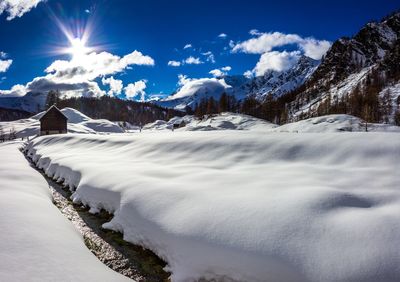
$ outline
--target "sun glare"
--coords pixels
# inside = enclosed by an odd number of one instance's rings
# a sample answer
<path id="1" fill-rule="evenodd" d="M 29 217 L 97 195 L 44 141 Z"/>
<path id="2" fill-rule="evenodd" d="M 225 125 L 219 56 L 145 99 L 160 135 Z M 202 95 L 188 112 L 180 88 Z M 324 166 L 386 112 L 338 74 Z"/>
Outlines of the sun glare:
<path id="1" fill-rule="evenodd" d="M 87 47 L 85 41 L 80 38 L 75 38 L 70 41 L 70 46 L 68 49 L 68 53 L 70 53 L 72 55 L 73 59 L 81 58 L 85 55 L 90 51 L 90 48 Z"/>

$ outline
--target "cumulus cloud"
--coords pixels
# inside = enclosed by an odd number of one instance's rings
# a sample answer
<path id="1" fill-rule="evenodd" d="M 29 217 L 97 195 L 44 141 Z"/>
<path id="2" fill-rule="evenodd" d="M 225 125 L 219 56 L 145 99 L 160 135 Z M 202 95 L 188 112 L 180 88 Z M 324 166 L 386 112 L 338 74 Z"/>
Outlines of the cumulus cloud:
<path id="1" fill-rule="evenodd" d="M 0 90 L 0 95 L 6 95 L 10 97 L 16 97 L 25 95 L 27 91 L 25 86 L 20 84 L 16 84 L 18 85 L 14 85 L 10 90 Z"/>
<path id="2" fill-rule="evenodd" d="M 193 64 L 197 65 L 199 64 L 203 64 L 203 62 L 199 59 L 201 58 L 191 56 L 187 58 L 184 61 L 185 64 Z"/>
<path id="3" fill-rule="evenodd" d="M 223 67 L 219 69 L 214 69 L 209 72 L 211 74 L 215 77 L 222 77 L 227 75 L 227 71 L 228 73 L 231 69 L 231 67 L 230 66 L 227 66 Z"/>
<path id="4" fill-rule="evenodd" d="M 294 44 L 298 46 L 305 54 L 305 55 L 317 60 L 321 59 L 321 58 L 326 52 L 329 48 L 331 44 L 329 41 L 323 40 L 318 40 L 314 38 L 310 37 L 304 38 L 296 34 L 286 34 L 279 32 L 260 33 L 257 31 L 252 30 L 252 35 L 258 35 L 258 37 L 249 39 L 245 41 L 234 44 L 232 48 L 232 52 L 242 52 L 252 54 L 261 54 L 272 51 L 274 48 Z"/>
<path id="5" fill-rule="evenodd" d="M 109 85 L 110 89 L 107 93 L 110 96 L 118 95 L 121 94 L 123 88 L 123 84 L 122 80 L 114 79 L 114 77 L 112 76 L 108 78 L 102 78 L 102 84 L 105 85 Z"/>
<path id="6" fill-rule="evenodd" d="M 50 76 L 44 77 L 39 77 L 28 83 L 25 87 L 26 92 L 38 92 L 45 93 L 51 90 L 58 90 L 65 97 L 81 96 L 90 97 L 97 97 L 105 95 L 104 91 L 100 89 L 97 83 L 93 81 L 85 81 L 77 82 L 69 80 L 60 81 Z"/>
<path id="7" fill-rule="evenodd" d="M 112 77 L 105 79 L 105 76 L 125 71 L 133 65 L 154 65 L 154 60 L 150 57 L 145 55 L 135 50 L 134 52 L 122 57 L 105 52 L 99 53 L 93 53 L 86 55 L 78 60 L 73 59 L 69 61 L 61 60 L 54 61 L 45 71 L 47 75 L 35 78 L 24 86 L 18 85 L 14 86 L 11 90 L 0 90 L 0 94 L 4 95 L 19 96 L 25 95 L 28 92 L 47 92 L 51 90 L 59 90 L 63 96 L 82 96 L 97 97 L 107 94 L 99 86 L 95 79 L 101 77 L 103 84 L 108 84 L 110 88 L 109 94 L 116 94 L 121 93 L 123 85 L 120 81 Z"/>
<path id="8" fill-rule="evenodd" d="M 188 49 L 193 47 L 192 44 L 187 44 L 182 48 L 184 49 Z"/>
<path id="9" fill-rule="evenodd" d="M 227 34 L 223 33 L 222 33 L 217 36 L 220 38 L 226 38 L 227 36 Z"/>
<path id="10" fill-rule="evenodd" d="M 146 89 L 146 85 L 147 81 L 145 80 L 140 80 L 133 83 L 128 84 L 124 89 L 125 93 L 127 99 L 132 99 L 138 96 L 140 96 L 140 100 L 143 101 L 145 100 L 145 94 L 146 94 L 144 90 Z"/>
<path id="11" fill-rule="evenodd" d="M 262 54 L 271 51 L 273 48 L 291 44 L 299 43 L 303 39 L 299 35 L 293 34 L 285 34 L 278 32 L 274 32 L 272 33 L 261 33 L 258 37 L 254 38 L 235 44 L 231 51 L 236 52 L 242 52 L 252 54 Z"/>
<path id="12" fill-rule="evenodd" d="M 311 38 L 307 38 L 305 41 L 300 44 L 300 48 L 303 50 L 305 55 L 311 58 L 318 60 L 322 58 L 326 53 L 329 49 L 331 45 L 331 42 L 324 40 L 318 40 Z"/>
<path id="13" fill-rule="evenodd" d="M 172 60 L 168 62 L 168 66 L 178 67 L 181 66 L 181 62 L 173 60 Z"/>
<path id="14" fill-rule="evenodd" d="M 256 36 L 245 41 L 235 43 L 231 41 L 230 46 L 233 53 L 240 52 L 251 54 L 260 54 L 261 56 L 256 66 L 252 71 L 252 75 L 263 75 L 267 70 L 282 71 L 289 69 L 296 63 L 301 55 L 304 55 L 316 60 L 320 60 L 325 53 L 327 52 L 331 45 L 331 42 L 324 40 L 320 40 L 310 37 L 304 38 L 296 34 L 286 34 L 279 32 L 274 32 L 262 33 L 254 29 L 249 32 L 252 36 Z M 298 49 L 293 51 L 281 50 L 281 49 L 289 45 L 293 45 Z M 282 48 L 278 51 L 274 48 Z"/>
<path id="15" fill-rule="evenodd" d="M 40 2 L 44 2 L 46 0 L 1 0 L 0 3 L 0 14 L 4 13 L 4 12 L 8 14 L 7 19 L 7 20 L 11 20 L 17 17 L 21 17 L 22 16 L 26 13 L 37 6 Z"/>
<path id="16" fill-rule="evenodd" d="M 57 60 L 50 65 L 45 71 L 48 73 L 52 73 L 56 78 L 60 78 L 80 80 L 92 80 L 98 77 L 109 75 L 120 72 L 133 65 L 143 65 L 154 66 L 154 61 L 151 57 L 143 55 L 140 51 L 135 51 L 122 57 L 105 52 L 97 53 L 93 52 L 78 60 L 73 60 L 69 61 L 63 60 Z"/>
<path id="17" fill-rule="evenodd" d="M 289 52 L 285 51 L 281 52 L 275 51 L 270 51 L 272 52 L 267 52 L 261 55 L 260 59 L 253 70 L 256 76 L 260 76 L 264 74 L 268 70 L 278 71 L 278 72 L 287 70 L 291 68 L 299 59 L 301 55 L 300 51 L 295 51 Z"/>

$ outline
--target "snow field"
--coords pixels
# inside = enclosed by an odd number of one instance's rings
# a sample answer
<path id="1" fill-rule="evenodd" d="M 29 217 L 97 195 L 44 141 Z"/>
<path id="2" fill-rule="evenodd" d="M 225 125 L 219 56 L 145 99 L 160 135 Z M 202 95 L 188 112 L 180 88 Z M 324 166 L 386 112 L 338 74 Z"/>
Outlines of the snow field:
<path id="1" fill-rule="evenodd" d="M 202 278 L 230 279 L 240 281 L 394 281 L 400 276 L 400 253 L 398 249 L 400 242 L 400 174 L 400 139 L 398 133 L 328 133 L 320 134 L 266 133 L 261 131 L 161 132 L 148 131 L 135 135 L 72 135 L 42 137 L 34 139 L 27 148 L 29 154 L 39 167 L 43 168 L 49 176 L 64 180 L 65 184 L 75 188 L 73 200 L 89 206 L 93 213 L 103 208 L 115 215 L 104 227 L 123 232 L 125 240 L 150 248 L 168 262 L 173 281 L 190 281 Z"/>
<path id="2" fill-rule="evenodd" d="M 32 168 L 19 149 L 23 143 L 8 143 L 0 143 L 0 238 L 0 281 L 131 281 L 123 276 L 113 271 L 99 261 L 87 248 L 80 234 L 73 226 L 59 211 L 53 204 L 48 184 L 41 174 Z"/>

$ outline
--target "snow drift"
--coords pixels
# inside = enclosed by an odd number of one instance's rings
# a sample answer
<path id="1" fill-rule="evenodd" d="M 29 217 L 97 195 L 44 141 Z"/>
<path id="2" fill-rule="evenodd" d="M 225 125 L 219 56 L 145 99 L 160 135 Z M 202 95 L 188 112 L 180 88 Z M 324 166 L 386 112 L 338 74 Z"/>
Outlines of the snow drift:
<path id="1" fill-rule="evenodd" d="M 200 131 L 223 130 L 269 130 L 278 126 L 268 122 L 248 115 L 225 112 L 220 114 L 206 116 L 202 119 L 189 115 L 182 117 L 175 117 L 167 121 L 159 120 L 144 126 L 142 130 L 172 130 L 175 124 L 180 125 L 183 121 L 183 127 L 179 128 L 180 131 Z"/>
<path id="2" fill-rule="evenodd" d="M 21 143 L 8 143 L 0 143 L 0 203 L 0 281 L 131 281 L 123 276 L 113 271 L 103 264 L 87 249 L 81 236 L 73 226 L 58 210 L 53 204 L 51 194 L 46 181 L 38 172 L 33 169 L 19 150 Z"/>
<path id="3" fill-rule="evenodd" d="M 261 131 L 149 132 L 128 136 L 61 135 L 36 138 L 27 147 L 29 156 L 50 176 L 62 180 L 74 190 L 73 200 L 90 206 L 93 213 L 103 208 L 115 215 L 104 227 L 123 232 L 125 240 L 150 248 L 167 261 L 174 281 L 190 281 L 201 278 L 254 281 L 396 281 L 400 276 L 400 190 L 400 139 L 398 133 L 346 133 L 302 134 L 280 133 L 267 134 Z"/>

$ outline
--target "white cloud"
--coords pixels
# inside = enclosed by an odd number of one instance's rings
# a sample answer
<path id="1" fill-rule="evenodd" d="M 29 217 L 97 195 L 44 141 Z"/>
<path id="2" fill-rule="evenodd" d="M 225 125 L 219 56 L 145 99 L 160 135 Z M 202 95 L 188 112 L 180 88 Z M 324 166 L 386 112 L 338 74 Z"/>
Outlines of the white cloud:
<path id="1" fill-rule="evenodd" d="M 250 78 L 249 79 L 254 77 L 254 75 L 253 71 L 249 70 L 245 71 L 243 74 L 246 78 Z"/>
<path id="2" fill-rule="evenodd" d="M 223 67 L 219 69 L 214 69 L 209 72 L 211 74 L 215 77 L 222 77 L 227 75 L 227 71 L 228 73 L 231 69 L 231 67 L 230 66 L 227 66 Z"/>
<path id="3" fill-rule="evenodd" d="M 323 40 L 318 40 L 314 38 L 310 37 L 304 38 L 296 34 L 286 34 L 278 32 L 268 33 L 260 33 L 257 31 L 252 30 L 252 35 L 258 35 L 258 37 L 254 38 L 235 44 L 232 48 L 232 52 L 242 52 L 252 54 L 261 54 L 272 51 L 274 48 L 294 44 L 298 46 L 304 53 L 305 55 L 317 60 L 321 59 L 321 58 L 326 52 L 329 48 L 331 44 L 329 41 Z"/>
<path id="4" fill-rule="evenodd" d="M 56 78 L 61 79 L 74 79 L 77 81 L 92 80 L 98 77 L 109 75 L 123 71 L 132 65 L 143 65 L 154 66 L 154 61 L 151 57 L 143 55 L 140 51 L 135 51 L 122 57 L 106 52 L 96 53 L 94 52 L 84 56 L 78 60 L 64 61 L 66 60 L 57 60 L 50 65 L 45 71 L 51 74 Z"/>
<path id="5" fill-rule="evenodd" d="M 0 73 L 5 72 L 8 70 L 11 65 L 13 61 L 14 60 L 9 59 L 7 60 L 0 60 Z"/>
<path id="6" fill-rule="evenodd" d="M 7 19 L 7 20 L 11 20 L 17 17 L 20 17 L 31 10 L 31 9 L 36 7 L 40 2 L 44 2 L 46 0 L 1 0 L 0 3 L 0 15 L 5 12 L 8 14 Z"/>
<path id="7" fill-rule="evenodd" d="M 227 34 L 223 33 L 222 33 L 217 36 L 220 38 L 226 38 L 227 36 Z"/>
<path id="8" fill-rule="evenodd" d="M 209 73 L 213 75 L 215 77 L 221 77 L 225 75 L 226 74 L 219 69 L 214 69 L 209 72 Z"/>
<path id="9" fill-rule="evenodd" d="M 2 59 L 6 59 L 8 55 L 8 54 L 2 51 L 0 51 L 0 58 Z"/>
<path id="10" fill-rule="evenodd" d="M 264 74 L 268 70 L 280 71 L 284 71 L 290 68 L 297 62 L 301 55 L 300 51 L 295 51 L 289 52 L 285 51 L 281 52 L 275 51 L 270 51 L 272 52 L 267 52 L 262 55 L 261 56 L 253 71 L 256 76 L 260 76 Z"/>
<path id="11" fill-rule="evenodd" d="M 191 96 L 195 94 L 200 96 L 207 95 L 214 95 L 212 96 L 220 95 L 232 86 L 227 85 L 224 79 L 210 78 L 201 78 L 197 79 L 193 78 L 189 78 L 185 75 L 180 74 L 178 77 L 179 79 L 178 86 L 179 84 L 180 88 L 177 93 L 166 98 L 168 100 L 172 100 L 185 97 Z"/>
<path id="12" fill-rule="evenodd" d="M 184 60 L 185 65 L 186 64 L 193 64 L 197 65 L 199 64 L 203 64 L 203 62 L 199 59 L 201 58 L 196 57 L 196 58 L 192 56 L 189 57 Z"/>
<path id="13" fill-rule="evenodd" d="M 22 96 L 26 94 L 26 87 L 24 85 L 16 84 L 18 85 L 14 85 L 10 90 L 0 90 L 0 95 L 6 95 L 10 97 L 13 97 Z"/>
<path id="14" fill-rule="evenodd" d="M 322 58 L 330 48 L 331 44 L 329 41 L 323 40 L 318 40 L 311 38 L 307 38 L 303 41 L 305 42 L 300 43 L 300 47 L 304 52 L 305 55 L 311 58 L 318 60 Z"/>
<path id="15" fill-rule="evenodd" d="M 182 86 L 186 84 L 192 80 L 185 75 L 181 74 L 179 74 L 178 77 L 178 86 Z"/>
<path id="16" fill-rule="evenodd" d="M 172 60 L 173 61 L 169 61 L 168 64 L 168 66 L 178 67 L 181 66 L 181 62 Z"/>
<path id="17" fill-rule="evenodd" d="M 255 37 L 242 42 L 235 43 L 231 40 L 230 45 L 233 53 L 240 52 L 251 54 L 261 54 L 261 57 L 252 72 L 256 75 L 263 75 L 268 70 L 283 71 L 293 66 L 302 54 L 316 60 L 320 60 L 330 47 L 331 43 L 325 40 L 320 40 L 310 37 L 304 38 L 296 34 L 286 34 L 279 32 L 260 33 L 258 30 L 251 30 L 249 33 Z M 294 45 L 297 50 L 291 51 L 283 50 L 277 51 L 273 48 L 283 48 L 288 45 Z"/>
<path id="18" fill-rule="evenodd" d="M 184 49 L 188 49 L 193 47 L 192 44 L 187 44 L 182 48 Z"/>
<path id="19" fill-rule="evenodd" d="M 140 80 L 133 83 L 128 84 L 124 89 L 125 93 L 127 99 L 132 99 L 140 95 L 140 100 L 143 101 L 145 100 L 145 92 L 147 80 Z"/>
<path id="20" fill-rule="evenodd" d="M 255 36 L 261 35 L 262 33 L 258 31 L 260 30 L 255 29 L 253 29 L 249 31 L 249 34 Z"/>
<path id="21" fill-rule="evenodd" d="M 22 85 L 16 85 L 10 90 L 0 90 L 0 94 L 6 95 L 19 96 L 24 95 L 28 92 L 39 92 L 43 93 L 55 89 L 60 91 L 64 96 L 81 96 L 98 97 L 106 94 L 99 86 L 95 79 L 100 77 L 103 78 L 106 76 L 125 71 L 133 65 L 154 65 L 154 61 L 150 56 L 146 56 L 135 50 L 134 52 L 122 57 L 105 52 L 99 53 L 92 53 L 79 58 L 79 60 L 72 59 L 71 61 L 59 60 L 55 61 L 45 70 L 47 75 L 35 78 L 24 86 Z M 114 93 L 118 93 L 121 86 L 118 80 L 104 79 L 103 83 L 110 85 L 110 90 Z"/>
<path id="22" fill-rule="evenodd" d="M 259 37 L 250 39 L 236 44 L 234 46 L 232 49 L 233 52 L 242 52 L 252 54 L 262 54 L 270 51 L 274 48 L 290 44 L 295 44 L 301 42 L 303 39 L 299 35 L 293 34 L 285 34 L 278 32 L 274 32 L 272 33 L 262 33 Z"/>
<path id="23" fill-rule="evenodd" d="M 215 63 L 215 58 L 214 54 L 210 51 L 206 51 L 208 52 L 200 53 L 208 58 L 205 59 L 209 62 L 214 63 Z"/>
<path id="24" fill-rule="evenodd" d="M 102 80 L 102 84 L 105 85 L 109 85 L 110 89 L 107 93 L 110 96 L 118 95 L 121 94 L 123 88 L 123 84 L 122 80 L 114 79 L 114 77 L 112 76 L 108 78 L 107 79 L 103 77 Z"/>

